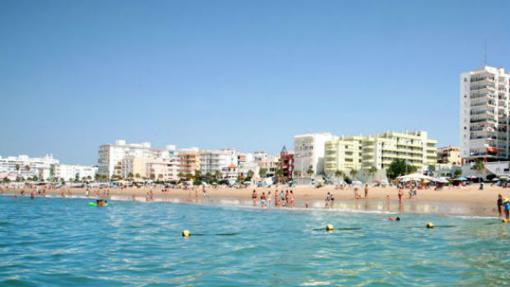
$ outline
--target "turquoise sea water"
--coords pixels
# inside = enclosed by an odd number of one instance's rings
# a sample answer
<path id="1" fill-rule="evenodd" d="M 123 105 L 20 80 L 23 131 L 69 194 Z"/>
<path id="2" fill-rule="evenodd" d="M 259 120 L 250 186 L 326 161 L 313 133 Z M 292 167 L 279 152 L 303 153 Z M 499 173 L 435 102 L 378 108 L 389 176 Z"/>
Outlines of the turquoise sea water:
<path id="1" fill-rule="evenodd" d="M 343 212 L 322 210 L 308 211 L 268 210 L 235 207 L 190 205 L 166 203 L 144 203 L 116 201 L 106 208 L 89 207 L 85 199 L 18 198 L 0 197 L 0 286 L 317 286 L 321 285 L 402 286 L 508 286 L 510 282 L 510 225 L 493 218 L 451 217 L 405 214 L 400 222 L 387 221 L 388 214 Z M 330 234 L 321 229 L 329 222 L 338 229 Z M 180 234 L 184 228 L 192 232 L 191 238 L 183 239 Z M 431 230 L 423 228 L 429 220 L 438 227 Z"/>

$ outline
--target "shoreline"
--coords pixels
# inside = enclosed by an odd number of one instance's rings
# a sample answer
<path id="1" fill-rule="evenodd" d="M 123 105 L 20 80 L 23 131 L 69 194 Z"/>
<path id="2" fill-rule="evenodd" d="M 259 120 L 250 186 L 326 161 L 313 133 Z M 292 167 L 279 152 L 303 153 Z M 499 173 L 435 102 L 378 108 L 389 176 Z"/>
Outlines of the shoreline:
<path id="1" fill-rule="evenodd" d="M 477 216 L 498 218 L 496 203 L 497 195 L 501 194 L 505 197 L 510 197 L 510 190 L 495 186 L 488 186 L 483 190 L 478 190 L 478 186 L 471 185 L 464 187 L 446 187 L 440 190 L 426 189 L 419 189 L 416 198 L 408 199 L 408 188 L 404 192 L 404 200 L 399 204 L 396 187 L 369 187 L 368 198 L 354 199 L 354 188 L 338 189 L 332 186 L 327 186 L 319 189 L 305 186 L 300 186 L 293 188 L 286 187 L 258 188 L 246 188 L 236 189 L 223 187 L 213 188 L 206 188 L 206 196 L 204 196 L 201 186 L 191 189 L 165 189 L 161 187 L 85 189 L 87 188 L 33 189 L 13 189 L 3 190 L 2 195 L 9 196 L 21 196 L 22 190 L 27 198 L 33 192 L 37 198 L 47 194 L 50 198 L 108 198 L 112 200 L 118 200 L 142 202 L 168 202 L 185 204 L 246 207 L 262 209 L 258 198 L 254 207 L 251 197 L 252 191 L 256 190 L 259 197 L 264 192 L 271 191 L 271 197 L 270 210 L 329 210 L 343 212 L 371 212 L 385 214 L 426 214 L 464 216 Z M 295 195 L 295 207 L 274 207 L 274 192 L 292 190 Z M 336 198 L 333 207 L 326 208 L 324 199 L 329 191 Z M 359 187 L 358 193 L 363 196 L 363 187 Z M 87 189 L 89 193 L 87 197 Z"/>

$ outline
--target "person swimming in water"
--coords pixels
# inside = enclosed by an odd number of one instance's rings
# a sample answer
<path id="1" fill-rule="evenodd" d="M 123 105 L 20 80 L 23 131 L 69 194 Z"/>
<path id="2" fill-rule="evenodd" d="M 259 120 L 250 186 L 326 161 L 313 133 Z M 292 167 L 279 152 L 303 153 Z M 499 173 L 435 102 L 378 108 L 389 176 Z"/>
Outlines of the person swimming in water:
<path id="1" fill-rule="evenodd" d="M 107 203 L 107 201 L 103 199 L 97 199 L 96 202 L 96 206 L 99 207 L 105 207 Z"/>
<path id="2" fill-rule="evenodd" d="M 400 221 L 400 217 L 396 216 L 398 217 L 389 217 L 388 220 L 391 221 Z"/>

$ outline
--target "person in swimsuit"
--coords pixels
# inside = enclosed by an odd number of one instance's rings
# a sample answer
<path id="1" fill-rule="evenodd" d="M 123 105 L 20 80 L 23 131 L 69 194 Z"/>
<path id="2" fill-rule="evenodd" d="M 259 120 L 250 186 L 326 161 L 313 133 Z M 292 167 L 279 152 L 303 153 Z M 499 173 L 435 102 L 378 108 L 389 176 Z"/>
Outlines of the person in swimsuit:
<path id="1" fill-rule="evenodd" d="M 501 194 L 498 194 L 497 205 L 499 217 L 503 216 L 502 215 L 503 198 Z"/>
<path id="2" fill-rule="evenodd" d="M 256 191 L 257 190 L 253 190 L 252 195 L 253 206 L 256 206 L 256 202 L 258 197 L 258 195 Z"/>
<path id="3" fill-rule="evenodd" d="M 264 207 L 268 207 L 267 206 L 266 200 L 267 200 L 265 192 L 262 192 L 262 194 L 260 198 L 260 201 L 261 207 L 266 208 Z"/>
<path id="4" fill-rule="evenodd" d="M 505 213 L 505 218 L 508 220 L 510 216 L 510 200 L 507 198 L 506 197 L 503 201 L 503 205 Z"/>

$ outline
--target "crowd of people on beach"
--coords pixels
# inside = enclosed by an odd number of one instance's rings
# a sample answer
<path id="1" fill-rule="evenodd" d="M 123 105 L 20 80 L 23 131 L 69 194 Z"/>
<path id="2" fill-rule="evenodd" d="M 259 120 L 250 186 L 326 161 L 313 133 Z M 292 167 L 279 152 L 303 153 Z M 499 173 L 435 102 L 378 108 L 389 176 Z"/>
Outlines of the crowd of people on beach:
<path id="1" fill-rule="evenodd" d="M 62 198 L 73 197 L 73 192 L 77 192 L 76 196 L 84 196 L 99 199 L 110 199 L 111 191 L 115 190 L 114 194 L 119 195 L 119 191 L 123 191 L 125 187 L 111 187 L 92 188 L 86 187 L 79 189 L 64 187 L 56 188 L 50 185 L 27 185 L 15 188 L 0 184 L 0 195 L 10 195 L 14 198 L 27 196 L 32 199 L 39 197 L 46 197 L 49 193 L 53 197 L 58 196 Z M 255 207 L 268 208 L 272 207 L 277 208 L 291 208 L 296 207 L 296 198 L 294 190 L 290 189 L 280 188 L 276 185 L 276 189 L 272 190 L 260 191 L 260 189 L 253 189 L 251 194 L 252 204 Z M 408 182 L 395 185 L 397 191 L 396 198 L 400 206 L 403 206 L 404 199 L 412 200 L 418 197 L 418 191 L 427 188 L 413 182 Z M 166 194 L 170 197 L 169 193 L 173 190 L 179 190 L 176 188 L 169 188 L 165 186 L 160 188 L 150 186 L 137 195 L 136 193 L 128 193 L 133 201 L 154 201 L 156 196 L 160 197 Z M 206 186 L 199 186 L 191 188 L 186 188 L 190 197 L 189 201 L 194 203 L 207 202 L 209 198 Z M 492 209 L 501 217 L 510 220 L 510 199 L 499 194 L 497 198 L 496 208 Z M 350 186 L 342 188 L 342 190 L 353 188 L 354 193 L 354 200 L 369 199 L 370 189 L 368 183 L 361 186 Z M 335 191 L 327 191 L 324 198 L 324 208 L 335 208 Z M 310 207 L 308 201 L 303 201 L 299 205 L 306 208 Z M 385 202 L 389 207 L 391 196 L 387 193 Z M 484 191 L 484 187 L 481 183 L 478 190 Z M 199 192 L 203 196 L 200 200 Z M 217 187 L 211 187 L 214 191 Z M 159 195 L 155 194 L 161 192 Z"/>
<path id="2" fill-rule="evenodd" d="M 272 203 L 273 196 L 270 190 L 266 193 L 267 192 L 262 192 L 259 198 L 258 192 L 254 189 L 251 196 L 254 207 L 259 206 L 263 208 L 274 207 L 278 208 L 283 207 L 291 208 L 295 206 L 295 196 L 293 190 L 280 190 L 279 193 L 277 188 L 274 193 L 274 206 Z"/>

